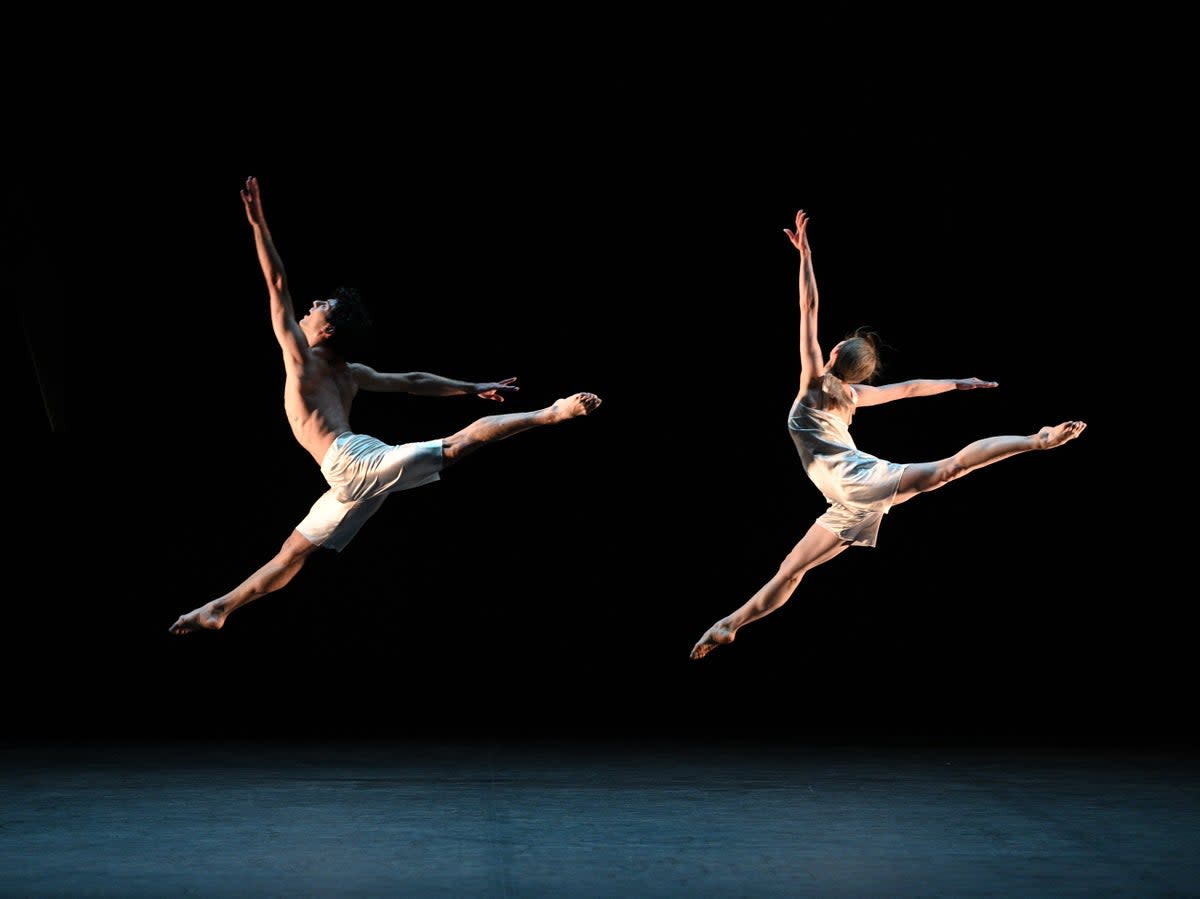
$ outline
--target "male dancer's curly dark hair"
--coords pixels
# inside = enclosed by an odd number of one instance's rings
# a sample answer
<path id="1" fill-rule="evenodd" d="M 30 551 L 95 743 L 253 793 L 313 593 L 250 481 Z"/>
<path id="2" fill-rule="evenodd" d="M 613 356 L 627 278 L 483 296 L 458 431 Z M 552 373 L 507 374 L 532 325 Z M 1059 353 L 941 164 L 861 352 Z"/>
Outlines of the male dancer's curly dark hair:
<path id="1" fill-rule="evenodd" d="M 326 343 L 343 358 L 349 360 L 355 360 L 360 358 L 371 350 L 373 341 L 373 321 L 368 308 L 359 291 L 353 287 L 341 286 L 333 292 L 333 298 L 337 301 L 333 306 L 327 319 L 334 327 L 334 332 Z"/>

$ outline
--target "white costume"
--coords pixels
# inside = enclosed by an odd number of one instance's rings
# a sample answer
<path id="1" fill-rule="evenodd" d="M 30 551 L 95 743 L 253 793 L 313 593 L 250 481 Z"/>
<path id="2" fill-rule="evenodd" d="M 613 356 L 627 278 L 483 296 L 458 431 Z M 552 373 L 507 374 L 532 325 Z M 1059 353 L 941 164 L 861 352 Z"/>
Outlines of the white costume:
<path id="1" fill-rule="evenodd" d="M 444 466 L 441 439 L 398 445 L 390 445 L 367 435 L 344 432 L 335 439 L 326 452 L 320 470 L 331 488 L 318 499 L 296 530 L 313 544 L 341 552 L 389 494 L 437 481 Z"/>
<path id="2" fill-rule="evenodd" d="M 806 473 L 830 504 L 828 510 L 816 521 L 839 537 L 856 545 L 874 546 L 882 519 L 892 505 L 906 465 L 887 461 L 860 451 L 851 437 L 848 424 L 832 412 L 814 409 L 798 401 L 793 405 L 788 422 L 789 432 L 801 457 Z M 856 401 L 857 396 L 851 387 L 850 392 Z"/>

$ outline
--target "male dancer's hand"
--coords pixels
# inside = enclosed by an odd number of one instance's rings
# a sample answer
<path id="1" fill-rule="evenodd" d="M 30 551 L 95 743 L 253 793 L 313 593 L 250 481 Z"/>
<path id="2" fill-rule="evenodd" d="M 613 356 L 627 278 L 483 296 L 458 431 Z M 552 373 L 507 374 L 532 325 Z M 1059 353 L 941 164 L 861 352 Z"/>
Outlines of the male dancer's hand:
<path id="1" fill-rule="evenodd" d="M 516 393 L 520 389 L 515 383 L 517 377 L 510 377 L 497 382 L 488 382 L 477 385 L 477 395 L 482 398 L 504 403 L 506 393 Z"/>

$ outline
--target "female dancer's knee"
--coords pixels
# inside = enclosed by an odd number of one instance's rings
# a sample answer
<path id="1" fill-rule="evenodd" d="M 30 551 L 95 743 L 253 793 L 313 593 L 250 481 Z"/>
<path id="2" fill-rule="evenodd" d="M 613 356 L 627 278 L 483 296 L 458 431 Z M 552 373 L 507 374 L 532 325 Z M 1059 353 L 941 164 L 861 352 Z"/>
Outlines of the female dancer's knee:
<path id="1" fill-rule="evenodd" d="M 966 473 L 968 470 L 956 456 L 936 462 L 910 466 L 906 473 L 912 476 L 901 481 L 900 493 L 923 493 L 935 490 Z"/>
<path id="2" fill-rule="evenodd" d="M 774 579 L 778 584 L 790 590 L 794 590 L 799 584 L 807 570 L 808 566 L 798 566 L 790 563 L 789 560 L 785 560 L 780 566 Z"/>

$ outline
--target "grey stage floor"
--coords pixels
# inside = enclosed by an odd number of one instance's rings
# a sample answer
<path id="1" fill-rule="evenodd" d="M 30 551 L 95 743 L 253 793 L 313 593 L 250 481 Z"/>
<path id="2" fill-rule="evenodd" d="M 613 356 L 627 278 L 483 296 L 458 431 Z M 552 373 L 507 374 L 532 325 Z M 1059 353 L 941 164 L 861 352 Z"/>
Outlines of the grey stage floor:
<path id="1" fill-rule="evenodd" d="M 694 743 L 588 745 L 367 742 L 354 744 L 266 743 L 5 747 L 2 773 L 3 817 L 0 827 L 0 891 L 5 896 L 199 896 L 761 897 L 1200 896 L 1200 767 L 1191 752 L 851 747 L 715 746 L 701 737 Z"/>

